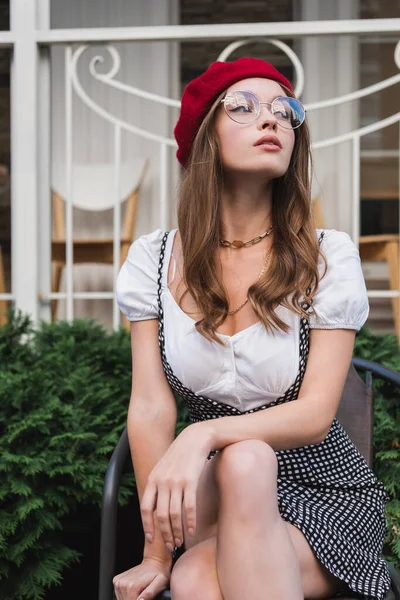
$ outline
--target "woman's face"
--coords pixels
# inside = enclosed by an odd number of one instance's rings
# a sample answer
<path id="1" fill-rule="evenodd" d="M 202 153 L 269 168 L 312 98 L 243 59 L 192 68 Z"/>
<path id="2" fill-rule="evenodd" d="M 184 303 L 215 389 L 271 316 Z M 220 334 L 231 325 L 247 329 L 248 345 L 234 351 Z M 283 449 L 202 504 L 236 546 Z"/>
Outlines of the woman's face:
<path id="1" fill-rule="evenodd" d="M 215 124 L 217 136 L 219 140 L 221 160 L 225 171 L 262 173 L 270 179 L 280 177 L 287 171 L 292 153 L 295 137 L 293 129 L 286 129 L 280 126 L 274 116 L 270 111 L 271 106 L 262 104 L 258 118 L 250 123 L 238 123 L 229 118 L 222 103 L 217 112 Z M 256 95 L 260 102 L 272 102 L 276 97 L 287 95 L 281 86 L 273 80 L 262 78 L 249 78 L 237 82 L 228 88 L 227 92 L 232 91 L 249 91 Z M 273 136 L 272 141 L 267 139 L 264 143 L 260 140 L 265 136 Z"/>

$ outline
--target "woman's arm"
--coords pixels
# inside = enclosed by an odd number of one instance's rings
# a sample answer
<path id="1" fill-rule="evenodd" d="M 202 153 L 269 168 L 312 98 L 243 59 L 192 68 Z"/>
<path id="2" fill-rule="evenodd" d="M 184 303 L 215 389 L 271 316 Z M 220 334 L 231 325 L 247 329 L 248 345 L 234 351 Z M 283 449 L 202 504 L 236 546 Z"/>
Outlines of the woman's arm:
<path id="1" fill-rule="evenodd" d="M 175 438 L 175 432 L 177 416 L 176 401 L 164 374 L 160 356 L 158 341 L 158 320 L 148 320 L 131 323 L 132 371 L 132 391 L 128 414 L 128 435 L 139 497 L 141 501 L 149 474 L 167 450 Z M 157 558 L 165 562 L 172 562 L 172 556 L 166 547 L 159 530 L 157 519 L 155 517 L 155 538 L 150 544 L 146 539 L 144 550 L 144 558 Z"/>
<path id="2" fill-rule="evenodd" d="M 142 518 L 146 534 L 150 535 L 154 532 L 153 513 L 156 508 L 161 526 L 161 533 L 166 544 L 177 538 L 182 541 L 182 503 L 184 503 L 188 532 L 196 530 L 196 493 L 200 476 L 210 450 L 223 448 L 235 442 L 251 439 L 263 440 L 276 450 L 288 449 L 321 442 L 326 436 L 336 413 L 351 360 L 355 335 L 354 330 L 313 330 L 310 335 L 310 351 L 305 375 L 297 400 L 246 415 L 223 417 L 191 424 L 175 439 L 150 475 L 146 487 L 141 505 Z"/>
<path id="3" fill-rule="evenodd" d="M 356 331 L 343 329 L 327 330 L 315 330 L 310 331 L 310 350 L 305 374 L 297 400 L 279 405 L 250 414 L 224 417 L 200 424 L 209 429 L 213 449 L 221 449 L 230 444 L 247 439 L 257 439 L 265 441 L 276 451 L 320 443 L 326 436 L 335 416 L 351 361 Z"/>

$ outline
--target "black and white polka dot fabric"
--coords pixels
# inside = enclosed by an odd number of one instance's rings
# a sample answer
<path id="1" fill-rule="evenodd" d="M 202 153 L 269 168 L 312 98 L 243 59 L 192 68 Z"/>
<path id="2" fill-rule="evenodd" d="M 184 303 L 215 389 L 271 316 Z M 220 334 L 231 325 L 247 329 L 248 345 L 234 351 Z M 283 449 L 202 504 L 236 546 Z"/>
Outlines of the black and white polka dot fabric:
<path id="1" fill-rule="evenodd" d="M 386 563 L 380 558 L 385 532 L 385 504 L 389 498 L 385 488 L 377 479 L 340 424 L 335 418 L 326 438 L 322 443 L 276 452 L 278 463 L 278 503 L 281 517 L 302 531 L 320 562 L 334 575 L 342 580 L 355 592 L 370 600 L 383 600 L 390 587 L 390 578 Z M 158 275 L 159 342 L 164 371 L 172 390 L 182 397 L 188 407 L 190 420 L 194 422 L 256 412 L 297 398 L 305 372 L 309 348 L 309 321 L 301 317 L 300 330 L 299 365 L 297 377 L 285 394 L 271 403 L 244 412 L 209 398 L 197 395 L 183 385 L 174 374 L 166 358 L 164 331 L 164 316 L 161 298 L 164 257 L 168 232 L 162 239 Z M 210 454 L 209 459 L 219 451 L 215 450 Z"/>

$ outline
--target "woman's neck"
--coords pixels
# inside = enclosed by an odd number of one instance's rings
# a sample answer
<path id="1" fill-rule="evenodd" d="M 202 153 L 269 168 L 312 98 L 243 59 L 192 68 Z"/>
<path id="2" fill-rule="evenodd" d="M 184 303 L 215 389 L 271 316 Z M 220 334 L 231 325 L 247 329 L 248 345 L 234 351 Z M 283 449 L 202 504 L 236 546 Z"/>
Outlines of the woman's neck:
<path id="1" fill-rule="evenodd" d="M 231 240 L 238 239 L 244 241 L 251 239 L 267 230 L 272 224 L 272 183 L 259 185 L 255 183 L 251 185 L 230 187 L 231 188 L 224 187 L 221 196 L 221 215 L 222 231 L 224 239 Z"/>

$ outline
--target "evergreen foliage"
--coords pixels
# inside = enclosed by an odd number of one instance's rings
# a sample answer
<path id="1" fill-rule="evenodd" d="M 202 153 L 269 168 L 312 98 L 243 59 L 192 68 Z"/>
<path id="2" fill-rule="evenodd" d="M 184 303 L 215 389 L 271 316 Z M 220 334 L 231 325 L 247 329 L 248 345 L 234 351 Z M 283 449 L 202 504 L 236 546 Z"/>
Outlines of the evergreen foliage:
<path id="1" fill-rule="evenodd" d="M 400 570 L 400 389 L 376 378 L 373 383 L 374 393 L 374 458 L 373 469 L 378 478 L 383 481 L 391 497 L 391 501 L 386 505 L 387 525 L 387 531 L 384 548 L 384 556 Z M 374 335 L 370 330 L 363 328 L 357 336 L 354 353 L 357 357 L 375 361 L 400 373 L 400 349 L 397 339 L 394 335 Z"/>
<path id="2" fill-rule="evenodd" d="M 8 324 L 0 329 L 0 597 L 9 600 L 40 600 L 45 598 L 46 589 L 61 583 L 63 573 L 80 555 L 66 543 L 66 533 L 72 522 L 86 534 L 87 524 L 83 522 L 88 508 L 99 513 L 104 476 L 110 456 L 125 425 L 131 386 L 131 366 L 130 337 L 124 329 L 109 334 L 99 325 L 87 320 L 77 320 L 70 324 L 61 321 L 53 325 L 43 323 L 38 330 L 34 330 L 28 318 L 10 311 Z M 387 505 L 388 527 L 385 548 L 385 556 L 400 568 L 400 392 L 375 381 L 375 471 L 387 486 L 393 500 Z M 377 336 L 364 329 L 357 337 L 355 355 L 376 361 L 400 371 L 400 353 L 395 336 Z M 134 476 L 128 465 L 120 491 L 120 503 L 125 504 L 134 490 Z M 177 434 L 188 424 L 187 411 L 181 399 L 177 397 L 178 409 Z"/>
<path id="3" fill-rule="evenodd" d="M 34 331 L 28 319 L 20 315 L 10 314 L 9 323 L 0 329 L 0 597 L 9 600 L 42 599 L 47 588 L 61 582 L 63 570 L 79 558 L 77 552 L 63 543 L 63 529 L 72 518 L 79 520 L 81 506 L 93 506 L 95 510 L 100 511 L 103 481 L 108 461 L 125 424 L 131 385 L 131 361 L 129 336 L 123 330 L 109 335 L 100 326 L 88 321 L 62 322 L 55 325 L 42 324 L 38 331 Z M 125 504 L 133 489 L 133 472 L 126 474 L 120 493 L 120 502 Z"/>

